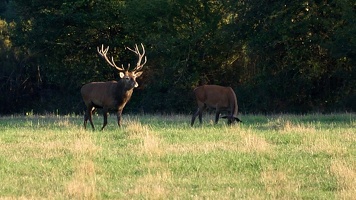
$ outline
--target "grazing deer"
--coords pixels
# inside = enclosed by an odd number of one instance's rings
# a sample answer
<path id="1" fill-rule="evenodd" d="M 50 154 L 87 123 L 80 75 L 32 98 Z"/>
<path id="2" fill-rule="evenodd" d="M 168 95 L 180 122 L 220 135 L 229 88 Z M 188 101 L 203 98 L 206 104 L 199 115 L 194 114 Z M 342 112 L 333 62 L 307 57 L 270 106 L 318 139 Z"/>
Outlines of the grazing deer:
<path id="1" fill-rule="evenodd" d="M 84 120 L 84 126 L 86 129 L 87 120 L 89 120 L 91 125 L 94 131 L 94 126 L 92 120 L 92 115 L 93 111 L 97 108 L 103 108 L 104 123 L 101 129 L 102 131 L 107 124 L 107 115 L 109 110 L 113 110 L 117 111 L 117 122 L 119 127 L 121 127 L 121 117 L 123 109 L 132 96 L 133 90 L 136 87 L 138 87 L 138 83 L 136 82 L 136 78 L 143 74 L 141 70 L 147 61 L 145 54 L 145 50 L 143 44 L 141 44 L 142 50 L 141 54 L 138 47 L 136 44 L 134 50 L 127 47 L 127 49 L 135 53 L 138 57 L 138 61 L 136 67 L 129 73 L 130 63 L 125 70 L 122 64 L 119 68 L 115 63 L 113 57 L 111 57 L 111 61 L 107 56 L 107 53 L 109 49 L 109 45 L 106 49 L 102 44 L 101 50 L 98 46 L 97 50 L 100 56 L 104 58 L 109 65 L 115 68 L 119 71 L 120 78 L 118 81 L 96 82 L 92 82 L 84 85 L 81 89 L 81 94 L 85 104 L 87 108 L 85 113 Z M 142 64 L 142 58 L 145 58 Z"/>
<path id="2" fill-rule="evenodd" d="M 235 93 L 231 87 L 226 87 L 215 85 L 204 85 L 198 87 L 194 89 L 195 96 L 198 104 L 198 109 L 193 115 L 191 121 L 191 126 L 193 126 L 196 117 L 199 115 L 200 124 L 202 124 L 202 112 L 208 107 L 216 109 L 215 124 L 218 123 L 219 118 L 221 111 L 228 111 L 231 113 L 228 115 L 220 118 L 228 118 L 228 124 L 234 123 L 235 119 L 238 123 L 242 121 L 237 117 L 238 111 L 237 99 Z"/>

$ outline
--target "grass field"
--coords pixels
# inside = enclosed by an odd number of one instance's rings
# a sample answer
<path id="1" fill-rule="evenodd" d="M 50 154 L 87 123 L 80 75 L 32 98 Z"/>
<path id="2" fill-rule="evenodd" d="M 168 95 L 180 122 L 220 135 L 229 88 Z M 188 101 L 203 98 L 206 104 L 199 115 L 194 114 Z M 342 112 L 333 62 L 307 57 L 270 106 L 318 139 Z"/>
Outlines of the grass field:
<path id="1" fill-rule="evenodd" d="M 0 117 L 0 199 L 356 199 L 356 115 L 348 113 L 324 115 L 319 114 L 301 115 L 248 115 L 240 116 L 244 123 L 228 127 L 222 119 L 217 126 L 212 123 L 213 116 L 204 115 L 203 126 L 190 127 L 190 116 L 180 115 L 123 115 L 123 128 L 117 128 L 114 115 L 110 116 L 108 125 L 104 131 L 84 130 L 82 126 L 82 116 L 12 116 Z M 101 129 L 102 117 L 94 117 L 96 128 Z"/>

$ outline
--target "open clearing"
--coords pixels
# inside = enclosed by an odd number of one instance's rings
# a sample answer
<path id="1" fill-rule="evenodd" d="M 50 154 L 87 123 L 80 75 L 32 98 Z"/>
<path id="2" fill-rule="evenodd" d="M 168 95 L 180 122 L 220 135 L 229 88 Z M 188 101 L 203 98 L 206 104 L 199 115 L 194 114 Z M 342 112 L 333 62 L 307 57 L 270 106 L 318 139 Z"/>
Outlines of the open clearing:
<path id="1" fill-rule="evenodd" d="M 0 117 L 0 199 L 7 199 L 353 199 L 356 195 L 356 115 L 350 113 L 324 115 L 319 114 L 299 115 L 245 115 L 240 117 L 244 123 L 231 126 L 227 126 L 224 119 L 217 126 L 212 123 L 213 117 L 205 115 L 203 126 L 190 127 L 190 115 L 123 115 L 123 128 L 118 128 L 113 115 L 109 117 L 108 126 L 103 131 L 84 130 L 82 126 L 83 116 L 58 116 L 54 115 L 38 116 L 10 116 Z M 94 124 L 98 130 L 102 124 L 102 117 L 94 116 Z"/>

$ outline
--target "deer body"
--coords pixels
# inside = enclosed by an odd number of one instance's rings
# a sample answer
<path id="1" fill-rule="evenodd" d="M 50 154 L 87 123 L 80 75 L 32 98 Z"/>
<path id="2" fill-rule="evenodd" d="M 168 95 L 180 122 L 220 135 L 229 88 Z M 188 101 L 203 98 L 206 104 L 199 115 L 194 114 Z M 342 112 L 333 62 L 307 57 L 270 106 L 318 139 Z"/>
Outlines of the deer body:
<path id="1" fill-rule="evenodd" d="M 228 118 L 228 124 L 232 124 L 235 120 L 239 122 L 241 120 L 237 118 L 238 113 L 238 109 L 237 100 L 235 93 L 231 87 L 226 87 L 215 85 L 204 85 L 198 87 L 194 89 L 194 93 L 197 101 L 198 106 L 198 110 L 193 114 L 191 122 L 191 126 L 193 126 L 196 117 L 199 115 L 200 124 L 202 124 L 202 113 L 207 107 L 216 109 L 215 123 L 218 123 L 219 118 L 221 111 L 228 111 L 229 115 L 220 118 Z"/>
<path id="2" fill-rule="evenodd" d="M 104 108 L 105 107 L 109 109 L 115 109 L 121 107 L 120 104 L 124 107 L 131 97 L 133 92 L 133 87 L 125 89 L 123 85 L 125 84 L 121 80 L 118 82 L 114 81 L 102 82 L 92 82 L 85 85 L 81 88 L 81 93 L 84 101 L 86 105 L 93 104 L 93 106 L 100 108 Z"/>
<path id="3" fill-rule="evenodd" d="M 138 83 L 136 82 L 136 78 L 140 76 L 143 72 L 138 72 L 143 66 L 147 60 L 145 56 L 145 62 L 141 65 L 141 60 L 145 52 L 142 44 L 143 53 L 141 54 L 138 49 L 137 44 L 135 50 L 128 48 L 139 56 L 139 60 L 134 70 L 130 72 L 122 67 L 117 67 L 113 59 L 109 60 L 106 55 L 108 48 L 104 49 L 98 49 L 99 54 L 112 66 L 116 68 L 120 71 L 120 81 L 93 82 L 83 85 L 81 89 L 81 93 L 82 97 L 87 109 L 86 110 L 84 118 L 84 127 L 86 128 L 87 121 L 89 121 L 94 131 L 95 130 L 92 120 L 92 114 L 98 107 L 103 109 L 104 122 L 101 129 L 102 131 L 107 124 L 107 114 L 109 110 L 113 110 L 117 111 L 117 121 L 119 128 L 121 125 L 121 118 L 122 112 L 125 106 L 132 96 L 133 90 L 136 87 L 138 87 Z"/>
<path id="4" fill-rule="evenodd" d="M 86 126 L 87 119 L 89 120 L 93 129 L 95 128 L 92 122 L 92 114 L 93 108 L 102 108 L 104 113 L 104 124 L 102 129 L 106 126 L 107 122 L 107 113 L 109 110 L 113 110 L 117 111 L 118 125 L 121 126 L 121 115 L 122 111 L 126 104 L 130 99 L 132 95 L 134 87 L 125 87 L 125 80 L 121 80 L 118 82 L 114 81 L 102 82 L 95 82 L 89 83 L 85 85 L 81 88 L 81 93 L 85 104 L 87 108 L 85 116 L 84 125 Z"/>

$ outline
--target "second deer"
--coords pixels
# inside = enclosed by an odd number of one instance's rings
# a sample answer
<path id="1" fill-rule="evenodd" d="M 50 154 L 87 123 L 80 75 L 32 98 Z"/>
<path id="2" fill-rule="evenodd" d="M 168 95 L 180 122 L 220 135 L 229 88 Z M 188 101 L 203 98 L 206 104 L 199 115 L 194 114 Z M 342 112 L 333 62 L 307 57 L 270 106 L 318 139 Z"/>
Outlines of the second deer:
<path id="1" fill-rule="evenodd" d="M 228 118 L 228 124 L 231 124 L 236 121 L 241 123 L 241 120 L 237 117 L 238 113 L 238 108 L 236 95 L 231 87 L 225 87 L 217 85 L 204 85 L 198 87 L 194 89 L 194 93 L 197 101 L 198 106 L 198 110 L 193 114 L 191 121 L 191 126 L 193 126 L 196 117 L 199 116 L 199 121 L 202 125 L 202 115 L 203 111 L 207 108 L 214 108 L 216 111 L 215 119 L 215 123 L 218 123 L 221 111 L 229 111 L 229 114 L 220 118 Z"/>

